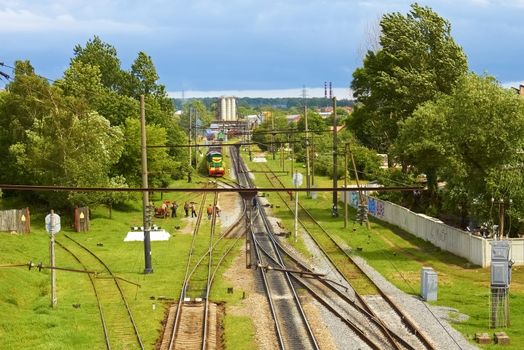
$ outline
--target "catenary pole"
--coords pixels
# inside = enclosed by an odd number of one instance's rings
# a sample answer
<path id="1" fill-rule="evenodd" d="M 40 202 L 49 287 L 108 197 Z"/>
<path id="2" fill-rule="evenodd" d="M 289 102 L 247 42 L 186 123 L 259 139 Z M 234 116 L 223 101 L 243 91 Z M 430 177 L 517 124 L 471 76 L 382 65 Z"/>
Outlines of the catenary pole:
<path id="1" fill-rule="evenodd" d="M 348 143 L 345 143 L 345 147 L 344 168 L 344 186 L 345 190 L 347 188 L 348 168 Z M 348 191 L 344 190 L 344 228 L 347 228 L 348 216 L 348 207 L 347 192 Z"/>
<path id="2" fill-rule="evenodd" d="M 141 154 L 142 158 L 142 186 L 144 190 L 143 193 L 143 218 L 144 240 L 144 249 L 145 265 L 144 274 L 148 274 L 153 272 L 151 260 L 150 224 L 148 211 L 149 201 L 148 183 L 147 162 L 147 148 L 146 135 L 145 112 L 145 106 L 144 95 L 140 95 L 141 123 L 141 146 L 142 150 Z"/>
<path id="3" fill-rule="evenodd" d="M 337 149 L 337 125 L 336 102 L 336 97 L 332 97 L 333 107 L 333 150 L 332 148 L 333 156 L 333 188 L 337 188 Z M 335 189 L 332 194 L 333 194 L 332 215 L 334 217 L 338 217 L 338 208 L 337 204 L 338 200 L 337 196 L 337 192 Z"/>
<path id="4" fill-rule="evenodd" d="M 305 103 L 304 107 L 305 129 L 306 154 L 306 178 L 307 192 L 307 196 L 310 197 L 310 189 L 311 185 L 310 180 L 310 152 L 308 123 L 307 110 L 307 104 Z M 305 96 L 305 91 L 304 94 Z"/>

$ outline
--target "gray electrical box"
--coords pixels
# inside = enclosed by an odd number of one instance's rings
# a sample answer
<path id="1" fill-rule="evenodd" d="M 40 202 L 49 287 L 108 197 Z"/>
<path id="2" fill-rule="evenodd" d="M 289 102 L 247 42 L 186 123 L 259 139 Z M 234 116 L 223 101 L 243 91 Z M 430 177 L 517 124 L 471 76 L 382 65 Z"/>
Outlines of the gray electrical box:
<path id="1" fill-rule="evenodd" d="M 491 256 L 491 285 L 499 287 L 508 287 L 510 283 L 511 269 L 509 262 L 509 253 L 510 249 L 509 242 L 504 240 L 499 241 L 494 241 L 490 244 L 492 244 Z"/>
<path id="2" fill-rule="evenodd" d="M 430 267 L 422 267 L 420 275 L 420 295 L 422 296 L 426 294 L 426 288 L 427 286 L 424 282 L 426 278 L 425 276 L 428 271 L 432 271 L 434 270 Z"/>
<path id="3" fill-rule="evenodd" d="M 436 272 L 430 267 L 423 267 L 421 271 L 421 296 L 424 300 L 429 301 L 436 301 L 438 292 L 438 276 Z"/>

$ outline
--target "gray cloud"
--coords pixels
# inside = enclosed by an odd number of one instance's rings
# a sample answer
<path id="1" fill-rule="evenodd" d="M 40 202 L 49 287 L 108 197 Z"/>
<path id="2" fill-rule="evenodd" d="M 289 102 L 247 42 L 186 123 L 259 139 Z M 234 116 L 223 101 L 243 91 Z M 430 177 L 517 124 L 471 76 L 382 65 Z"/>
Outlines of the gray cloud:
<path id="1" fill-rule="evenodd" d="M 116 47 L 125 68 L 130 66 L 138 51 L 144 51 L 151 55 L 163 82 L 169 90 L 278 89 L 307 85 L 320 86 L 325 81 L 332 81 L 337 86 L 348 86 L 354 69 L 360 65 L 363 54 L 377 35 L 376 24 L 383 13 L 395 11 L 407 13 L 410 1 L 396 0 L 201 0 L 182 1 L 154 0 L 145 2 L 120 0 L 80 0 L 56 1 L 5 0 L 0 3 L 0 30 L 4 45 L 1 60 L 8 63 L 18 59 L 30 59 L 41 74 L 51 74 L 55 79 L 67 64 L 75 44 L 83 44 L 95 34 Z M 524 31 L 524 0 L 469 0 L 458 2 L 454 0 L 428 0 L 421 3 L 432 7 L 438 13 L 451 22 L 455 39 L 465 50 L 473 70 L 479 73 L 487 71 L 502 81 L 517 81 L 523 78 L 521 64 L 524 48 L 519 44 L 521 35 Z"/>

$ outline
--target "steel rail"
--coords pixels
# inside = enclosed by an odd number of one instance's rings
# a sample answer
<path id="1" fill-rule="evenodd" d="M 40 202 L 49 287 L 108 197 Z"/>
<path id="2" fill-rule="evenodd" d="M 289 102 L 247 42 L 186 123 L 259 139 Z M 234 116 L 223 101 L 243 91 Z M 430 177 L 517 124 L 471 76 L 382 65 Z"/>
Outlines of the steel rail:
<path id="1" fill-rule="evenodd" d="M 64 234 L 64 238 L 65 237 L 72 241 L 83 249 L 92 256 L 103 265 L 112 278 L 116 286 L 125 305 L 126 310 L 134 330 L 137 340 L 140 345 L 141 349 L 144 349 L 144 345 L 141 338 L 139 333 L 128 303 L 127 300 L 118 280 L 106 263 L 99 258 L 94 252 L 82 244 L 72 238 L 66 234 Z"/>
<path id="2" fill-rule="evenodd" d="M 193 232 L 191 244 L 188 254 L 185 272 L 184 278 L 180 294 L 179 299 L 175 313 L 175 317 L 171 333 L 169 340 L 169 344 L 168 349 L 172 350 L 174 345 L 175 339 L 180 326 L 181 309 L 185 298 L 186 292 L 187 287 L 189 282 L 189 271 L 191 264 L 195 247 L 195 242 L 203 212 L 203 208 L 207 194 L 207 192 L 204 192 L 199 211 Z"/>
<path id="3" fill-rule="evenodd" d="M 308 335 L 315 349 L 319 349 L 319 346 L 310 325 L 295 288 L 291 282 L 290 273 L 284 272 L 286 279 L 293 294 L 294 299 L 303 321 L 306 326 Z M 274 234 L 270 223 L 264 210 L 259 206 L 262 215 L 261 216 L 274 249 L 276 255 L 281 266 L 286 266 L 278 248 L 275 244 L 274 240 L 275 240 Z"/>
<path id="4" fill-rule="evenodd" d="M 103 331 L 104 335 L 104 339 L 107 350 L 111 350 L 110 342 L 104 315 L 100 301 L 100 297 L 99 297 L 93 277 L 91 274 L 88 274 L 95 296 L 100 317 Z M 67 252 L 80 264 L 87 270 L 87 267 L 75 254 L 59 241 L 55 240 L 55 243 Z"/>
<path id="5" fill-rule="evenodd" d="M 413 346 L 408 343 L 399 335 L 393 330 L 392 330 L 386 325 L 375 315 L 369 312 L 367 308 L 362 307 L 358 303 L 351 299 L 338 288 L 336 286 L 343 288 L 347 291 L 347 287 L 342 285 L 335 281 L 327 279 L 323 277 L 304 278 L 300 278 L 302 276 L 300 272 L 292 273 L 292 277 L 298 280 L 299 279 L 301 284 L 308 280 L 314 280 L 319 282 L 328 288 L 347 303 L 374 323 L 379 327 L 387 331 L 403 346 L 409 349 L 414 349 Z M 307 272 L 313 272 L 310 268 L 305 265 L 290 253 L 278 240 L 277 242 L 282 252 L 298 266 Z M 340 271 L 336 271 L 343 276 Z M 318 300 L 321 302 L 325 300 Z M 336 265 L 334 269 L 337 269 Z"/>
<path id="6" fill-rule="evenodd" d="M 309 211 L 300 204 L 300 207 L 303 211 L 322 231 L 335 245 L 340 252 L 347 257 L 348 260 L 374 285 L 378 292 L 382 297 L 400 317 L 403 323 L 405 323 L 408 328 L 422 343 L 427 349 L 435 349 L 435 347 L 425 334 L 409 319 L 390 297 L 379 288 L 376 284 L 354 260 L 340 245 L 324 227 L 315 219 Z M 338 268 L 320 245 L 318 241 L 311 235 L 310 236 L 317 245 L 336 268 L 339 273 L 344 276 Z M 368 310 L 373 313 L 371 309 L 359 294 L 355 290 L 355 294 Z M 305 228 L 304 223 L 300 220 L 303 227 Z M 275 175 L 275 179 L 280 180 Z M 288 203 L 284 200 L 283 200 L 286 204 Z"/>
<path id="7" fill-rule="evenodd" d="M 288 271 L 291 273 L 291 277 L 310 291 L 311 287 L 308 286 L 306 281 L 316 281 L 327 287 L 345 302 L 351 306 L 364 316 L 374 323 L 378 327 L 384 331 L 389 332 L 401 345 L 410 350 L 415 350 L 415 348 L 386 325 L 375 315 L 370 312 L 351 299 L 334 286 L 334 284 L 346 289 L 348 288 L 335 282 L 322 277 L 318 277 L 314 275 L 309 275 L 309 277 L 301 277 L 305 274 L 314 272 L 312 271 L 295 257 L 284 247 L 277 240 L 276 243 L 279 246 L 280 250 L 298 266 L 304 270 L 300 271 Z M 353 327 L 354 322 L 348 320 L 337 311 L 332 309 L 332 305 L 326 305 L 327 308 L 351 327 Z M 319 296 L 317 292 L 312 291 L 311 293 L 315 299 L 323 304 L 328 302 L 323 297 Z M 357 325 L 357 335 L 363 334 L 366 338 L 367 336 L 361 332 Z M 277 264 L 279 263 L 269 255 L 266 251 L 265 254 L 273 260 Z M 362 339 L 367 342 L 367 339 Z"/>
<path id="8" fill-rule="evenodd" d="M 374 342 L 371 338 L 366 335 L 365 331 L 360 328 L 356 323 L 348 319 L 344 316 L 333 306 L 327 302 L 324 298 L 314 291 L 306 284 L 305 279 L 297 277 L 295 274 L 301 274 L 298 270 L 297 272 L 291 272 L 291 277 L 304 287 L 315 299 L 321 303 L 330 311 L 346 324 L 367 344 L 374 349 L 382 349 L 382 347 Z M 266 251 L 262 248 L 262 250 L 266 256 L 272 260 L 275 264 L 280 265 L 278 261 L 272 257 L 270 253 Z M 322 280 L 319 278 L 313 278 L 315 277 L 309 279 L 318 280 Z M 373 318 L 377 317 L 371 316 Z"/>
<path id="9" fill-rule="evenodd" d="M 285 346 L 282 331 L 279 324 L 278 319 L 279 319 L 276 306 L 273 299 L 271 289 L 269 285 L 268 279 L 265 271 L 261 269 L 260 271 L 270 310 L 274 321 L 275 333 L 277 339 L 278 345 L 280 349 L 285 349 Z M 249 219 L 251 222 L 248 228 L 248 231 L 251 238 L 251 241 L 255 242 L 256 239 L 253 230 L 253 221 L 254 211 L 252 211 Z M 260 263 L 261 258 L 258 245 L 254 243 L 254 250 L 257 263 Z M 233 161 L 236 171 L 237 180 L 240 182 L 240 173 L 239 169 L 241 165 L 239 161 Z M 249 177 L 244 174 L 244 180 L 250 185 Z M 240 155 L 238 153 L 231 158 L 238 160 Z M 236 150 L 231 153 L 237 152 Z"/>
<path id="10" fill-rule="evenodd" d="M 284 275 L 288 286 L 293 296 L 294 303 L 299 313 L 301 318 L 311 345 L 315 350 L 320 348 L 305 314 L 302 304 L 288 273 L 284 272 Z M 275 245 L 273 239 L 273 231 L 271 225 L 263 208 L 259 205 L 257 205 L 258 211 L 260 214 L 261 219 L 271 243 L 274 252 L 281 265 L 285 264 L 280 254 L 278 249 Z M 250 187 L 253 187 L 253 182 L 249 176 L 247 176 L 248 170 L 245 164 L 238 155 L 236 158 L 242 168 L 245 177 Z M 256 247 L 261 245 L 253 234 L 253 240 Z M 257 261 L 261 262 L 260 257 Z"/>
<path id="11" fill-rule="evenodd" d="M 355 294 L 360 303 L 363 305 L 366 310 L 379 324 L 379 328 L 382 332 L 389 340 L 395 349 L 400 349 L 397 343 L 398 337 L 394 337 L 395 332 L 392 332 L 377 316 L 365 301 L 361 295 L 353 288 Z M 322 247 L 317 240 L 313 235 L 309 234 L 317 246 L 328 259 L 335 268 L 339 274 L 344 277 L 347 283 L 351 286 L 351 284 L 344 276 L 345 276 L 335 263 L 327 253 Z M 280 191 L 278 194 L 280 198 L 292 213 L 294 212 L 288 203 L 283 197 Z M 370 283 L 372 283 L 379 292 L 379 289 L 373 281 L 365 274 L 364 274 Z M 302 220 L 298 219 L 303 228 L 309 233 L 305 225 Z M 283 185 L 281 180 L 273 174 L 273 178 L 277 180 L 281 185 Z M 320 226 L 316 220 L 310 215 L 310 219 L 316 224 Z M 267 174 L 265 175 L 270 183 L 273 183 Z M 299 204 L 301 209 L 305 210 L 301 203 Z M 271 169 L 267 165 L 266 166 L 270 171 Z M 327 235 L 327 231 L 323 230 Z M 295 215 L 299 215 L 296 212 Z M 395 339 L 393 338 L 397 338 L 397 342 Z"/>
<path id="12" fill-rule="evenodd" d="M 205 350 L 207 345 L 207 332 L 208 328 L 207 325 L 209 313 L 209 291 L 211 282 L 210 280 L 212 273 L 212 266 L 213 244 L 213 237 L 215 233 L 217 213 L 216 211 L 218 199 L 218 194 L 216 191 L 214 198 L 212 210 L 211 227 L 210 231 L 209 248 L 208 270 L 207 275 L 206 290 L 206 294 L 204 308 L 202 336 L 202 344 L 201 349 Z"/>
<path id="13" fill-rule="evenodd" d="M 400 317 L 402 321 L 410 330 L 423 344 L 426 348 L 431 350 L 436 349 L 435 347 L 426 335 L 420 330 L 418 326 L 411 321 L 394 301 L 384 292 L 379 288 L 376 284 L 368 275 L 355 261 L 325 229 L 320 223 L 316 222 L 309 211 L 302 207 L 305 213 L 315 221 L 318 226 L 330 239 L 336 246 L 341 253 L 346 256 L 349 261 L 356 266 L 356 268 L 372 282 L 376 287 L 379 293 L 382 297 Z"/>

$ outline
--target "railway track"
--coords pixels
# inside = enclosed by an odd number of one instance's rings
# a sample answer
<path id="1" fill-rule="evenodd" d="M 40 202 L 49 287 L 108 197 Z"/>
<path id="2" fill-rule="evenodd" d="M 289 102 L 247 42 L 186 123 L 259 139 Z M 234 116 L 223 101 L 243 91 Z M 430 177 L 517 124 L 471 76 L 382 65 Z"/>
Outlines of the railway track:
<path id="1" fill-rule="evenodd" d="M 319 349 L 318 343 L 304 311 L 301 300 L 292 282 L 291 277 L 287 272 L 281 273 L 276 273 L 265 268 L 258 268 L 264 286 L 273 321 L 277 344 L 280 349 Z M 256 265 L 260 267 L 269 265 L 273 260 L 283 265 L 283 258 L 280 254 L 279 250 L 271 238 L 272 228 L 266 215 L 257 198 L 246 199 L 252 207 L 249 214 L 249 239 L 253 243 Z M 231 159 L 235 162 L 234 166 L 236 170 L 237 180 L 243 187 L 254 188 L 254 184 L 249 176 L 249 171 L 238 155 L 238 149 L 233 149 Z"/>
<path id="2" fill-rule="evenodd" d="M 179 301 L 171 319 L 168 318 L 161 349 L 215 349 L 219 340 L 216 333 L 217 325 L 216 316 L 217 312 L 215 304 L 210 302 L 210 294 L 215 277 L 224 260 L 242 237 L 238 232 L 245 215 L 240 216 L 236 222 L 223 232 L 216 234 L 217 212 L 212 213 L 208 247 L 206 251 L 198 251 L 195 237 L 199 234 L 200 226 L 206 201 L 206 194 L 204 193 L 193 234 L 191 246 L 187 259 L 185 275 Z M 215 192 L 212 207 L 216 208 L 219 192 Z"/>
<path id="3" fill-rule="evenodd" d="M 88 274 L 95 296 L 100 317 L 105 344 L 107 349 L 144 349 L 144 345 L 142 341 L 127 300 L 120 284 L 119 280 L 102 260 L 91 250 L 68 235 L 64 235 L 67 241 L 73 244 L 66 244 L 61 241 L 55 241 L 58 246 L 68 253 L 86 270 L 92 270 L 97 271 L 96 276 Z"/>
<path id="4" fill-rule="evenodd" d="M 426 335 L 422 333 L 416 325 L 387 294 L 383 292 L 359 266 L 348 252 L 347 248 L 342 246 L 333 235 L 330 234 L 312 215 L 307 209 L 300 205 L 298 216 L 300 224 L 327 258 L 330 262 L 332 267 L 337 271 L 354 291 L 354 295 L 357 303 L 349 303 L 362 314 L 367 315 L 369 320 L 374 322 L 388 340 L 388 343 L 394 348 L 416 348 L 435 349 L 435 347 Z M 362 291 L 369 295 L 377 294 L 396 314 L 398 323 L 402 323 L 409 332 L 402 337 L 397 336 L 404 330 L 390 324 L 388 325 L 382 322 L 362 296 Z M 269 182 L 279 187 L 284 187 L 279 178 L 274 173 L 271 177 L 266 174 Z M 285 197 L 279 192 L 278 193 L 281 199 L 292 213 L 294 212 Z M 411 338 L 409 343 L 403 338 Z M 300 267 L 308 269 L 304 265 Z M 304 286 L 304 280 L 300 283 Z"/>

